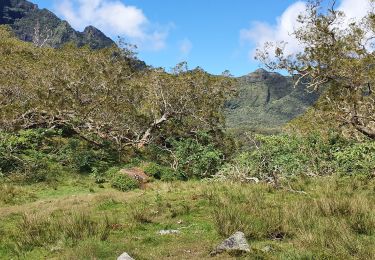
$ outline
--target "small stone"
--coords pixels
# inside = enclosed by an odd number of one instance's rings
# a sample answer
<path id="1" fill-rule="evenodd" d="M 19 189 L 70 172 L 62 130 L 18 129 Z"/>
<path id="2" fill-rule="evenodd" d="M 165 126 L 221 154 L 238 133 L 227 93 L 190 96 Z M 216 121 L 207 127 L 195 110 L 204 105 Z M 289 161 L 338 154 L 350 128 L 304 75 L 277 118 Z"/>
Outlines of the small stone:
<path id="1" fill-rule="evenodd" d="M 168 235 L 175 234 L 179 234 L 182 233 L 178 230 L 161 230 L 157 233 L 160 235 Z"/>
<path id="2" fill-rule="evenodd" d="M 273 246 L 268 245 L 261 249 L 262 252 L 267 253 L 271 252 L 273 248 L 271 247 Z"/>
<path id="3" fill-rule="evenodd" d="M 124 252 L 124 253 L 120 255 L 117 259 L 118 260 L 135 260 L 133 258 L 128 255 L 128 253 Z"/>
<path id="4" fill-rule="evenodd" d="M 219 245 L 211 252 L 211 256 L 214 256 L 221 253 L 225 252 L 246 253 L 250 252 L 250 248 L 245 236 L 243 232 L 236 232 L 236 233 L 232 235 L 232 236 L 225 240 Z"/>
<path id="5" fill-rule="evenodd" d="M 53 252 L 58 252 L 63 250 L 63 248 L 59 246 L 55 246 L 51 248 L 50 251 Z"/>

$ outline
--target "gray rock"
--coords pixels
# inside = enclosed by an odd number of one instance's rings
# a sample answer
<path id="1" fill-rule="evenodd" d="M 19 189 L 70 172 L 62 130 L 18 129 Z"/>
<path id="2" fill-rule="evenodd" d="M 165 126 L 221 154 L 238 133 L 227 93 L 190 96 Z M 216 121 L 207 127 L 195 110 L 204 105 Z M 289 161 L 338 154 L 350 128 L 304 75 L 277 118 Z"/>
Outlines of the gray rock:
<path id="1" fill-rule="evenodd" d="M 250 248 L 248 243 L 243 232 L 236 232 L 236 233 L 232 235 L 232 236 L 225 240 L 219 245 L 211 252 L 211 256 L 213 256 L 224 252 L 235 253 L 245 253 L 250 252 Z"/>
<path id="2" fill-rule="evenodd" d="M 182 233 L 178 230 L 161 230 L 157 233 L 160 235 L 168 235 L 175 234 L 179 234 Z"/>
<path id="3" fill-rule="evenodd" d="M 124 252 L 124 253 L 120 255 L 117 259 L 118 260 L 135 260 L 133 258 L 128 255 L 128 253 Z"/>
<path id="4" fill-rule="evenodd" d="M 272 246 L 268 245 L 264 247 L 264 249 L 263 247 L 261 251 L 265 253 L 269 253 L 270 252 L 273 250 Z"/>
<path id="5" fill-rule="evenodd" d="M 63 248 L 59 246 L 54 246 L 49 250 L 54 253 L 54 252 L 58 252 L 63 250 Z"/>

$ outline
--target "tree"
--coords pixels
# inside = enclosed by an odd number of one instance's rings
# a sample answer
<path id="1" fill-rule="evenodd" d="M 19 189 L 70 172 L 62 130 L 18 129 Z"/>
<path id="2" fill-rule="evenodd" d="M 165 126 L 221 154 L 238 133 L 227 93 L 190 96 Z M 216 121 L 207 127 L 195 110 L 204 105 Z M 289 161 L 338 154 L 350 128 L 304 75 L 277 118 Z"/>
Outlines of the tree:
<path id="1" fill-rule="evenodd" d="M 307 5 L 306 13 L 299 16 L 298 20 L 299 26 L 293 34 L 304 50 L 296 54 L 288 54 L 284 52 L 285 43 L 266 43 L 263 49 L 257 51 L 257 58 L 269 68 L 287 70 L 296 80 L 296 85 L 301 83 L 307 85 L 312 91 L 324 87 L 328 87 L 327 101 L 333 109 L 332 113 L 342 126 L 349 127 L 371 139 L 375 139 L 375 95 L 373 89 L 375 81 L 375 58 L 374 54 L 375 40 L 375 15 L 372 8 L 368 11 L 368 15 L 359 21 L 345 19 L 345 14 L 335 9 L 335 1 L 332 1 L 330 7 L 326 8 L 323 0 L 310 0 Z M 370 1 L 372 6 L 374 1 Z"/>
<path id="2" fill-rule="evenodd" d="M 166 73 L 163 69 L 139 68 L 131 51 L 117 47 L 113 47 L 100 50 L 92 50 L 88 47 L 78 48 L 72 43 L 58 49 L 39 48 L 15 39 L 7 29 L 0 29 L 0 109 L 0 129 L 11 130 L 45 127 L 46 128 L 64 128 L 97 145 L 101 145 L 106 141 L 116 145 L 119 150 L 126 146 L 143 147 L 149 143 L 165 140 L 172 135 L 182 135 L 199 131 L 214 131 L 224 126 L 223 110 L 225 101 L 232 90 L 232 79 L 224 76 L 212 76 L 201 70 L 187 70 L 183 64 L 178 65 L 172 73 Z"/>

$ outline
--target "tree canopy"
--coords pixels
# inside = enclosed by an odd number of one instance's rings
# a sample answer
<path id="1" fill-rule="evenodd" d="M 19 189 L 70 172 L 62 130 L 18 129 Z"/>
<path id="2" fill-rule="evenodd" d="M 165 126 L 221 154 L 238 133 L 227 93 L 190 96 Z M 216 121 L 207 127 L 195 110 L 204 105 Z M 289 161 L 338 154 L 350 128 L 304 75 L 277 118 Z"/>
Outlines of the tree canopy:
<path id="1" fill-rule="evenodd" d="M 299 26 L 295 30 L 293 34 L 303 48 L 299 53 L 289 54 L 284 51 L 285 43 L 268 43 L 257 52 L 257 58 L 271 69 L 279 69 L 286 70 L 296 78 L 296 84 L 303 83 L 313 90 L 324 87 L 328 88 L 327 101 L 332 109 L 331 114 L 343 127 L 350 128 L 370 138 L 375 140 L 375 95 L 373 89 L 375 82 L 375 14 L 372 8 L 368 11 L 368 15 L 360 20 L 348 20 L 343 12 L 335 9 L 335 1 L 331 1 L 331 5 L 327 8 L 324 1 L 318 0 L 312 0 L 308 2 L 306 12 L 298 17 Z M 374 1 L 370 1 L 373 6 Z"/>
<path id="2" fill-rule="evenodd" d="M 171 135 L 182 135 L 202 131 L 216 131 L 224 126 L 223 108 L 225 100 L 232 91 L 232 79 L 228 77 L 210 75 L 200 69 L 188 70 L 185 63 L 179 64 L 170 74 L 162 69 L 136 67 L 132 53 L 116 46 L 100 50 L 93 50 L 88 47 L 78 48 L 72 43 L 58 49 L 42 48 L 17 40 L 6 27 L 0 27 L 0 34 L 0 112 L 0 128 L 6 130 L 23 129 L 44 127 L 51 128 L 65 128 L 98 145 L 107 140 L 121 148 L 128 145 L 141 147 L 155 141 L 164 140 Z"/>

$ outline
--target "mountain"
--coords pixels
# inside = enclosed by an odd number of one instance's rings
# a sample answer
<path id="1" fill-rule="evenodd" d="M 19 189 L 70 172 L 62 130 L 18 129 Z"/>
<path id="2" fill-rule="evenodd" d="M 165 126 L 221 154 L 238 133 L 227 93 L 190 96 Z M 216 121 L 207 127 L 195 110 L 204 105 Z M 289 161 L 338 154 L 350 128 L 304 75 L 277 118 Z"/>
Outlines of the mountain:
<path id="1" fill-rule="evenodd" d="M 115 43 L 98 29 L 92 26 L 87 26 L 83 32 L 79 32 L 73 29 L 68 22 L 62 20 L 53 13 L 46 9 L 39 9 L 37 5 L 25 0 L 1 0 L 0 5 L 0 24 L 6 24 L 11 27 L 19 39 L 30 42 L 47 45 L 54 47 L 59 47 L 69 42 L 73 42 L 79 46 L 88 45 L 94 49 L 98 49 L 110 46 Z"/>
<path id="2" fill-rule="evenodd" d="M 238 95 L 227 103 L 226 107 L 227 123 L 228 127 L 232 129 L 241 131 L 245 129 L 263 132 L 278 130 L 285 124 L 294 118 L 302 114 L 317 101 L 320 95 L 319 93 L 310 93 L 302 86 L 294 87 L 293 79 L 274 72 L 269 72 L 263 69 L 259 69 L 254 72 L 239 78 L 238 79 Z"/>

